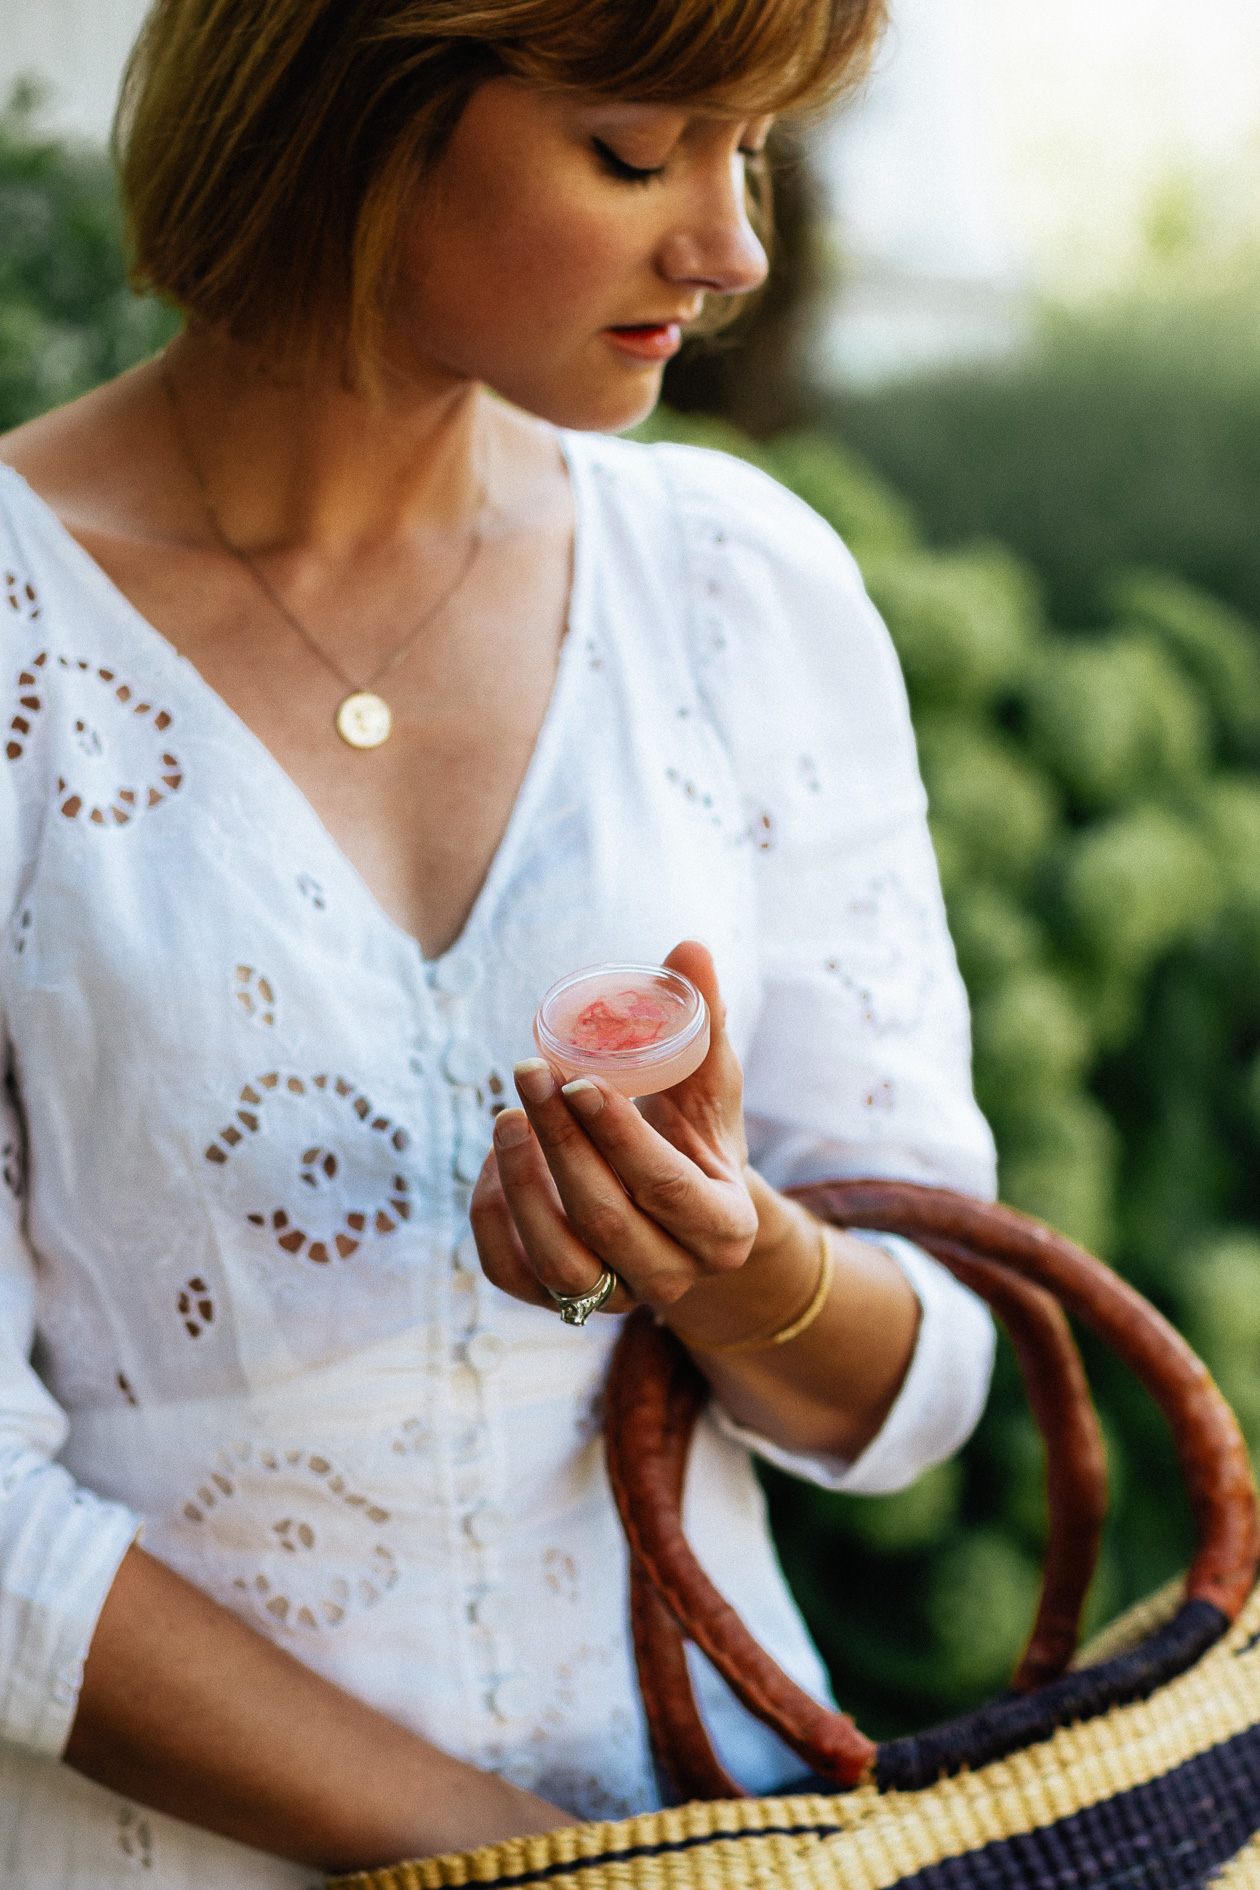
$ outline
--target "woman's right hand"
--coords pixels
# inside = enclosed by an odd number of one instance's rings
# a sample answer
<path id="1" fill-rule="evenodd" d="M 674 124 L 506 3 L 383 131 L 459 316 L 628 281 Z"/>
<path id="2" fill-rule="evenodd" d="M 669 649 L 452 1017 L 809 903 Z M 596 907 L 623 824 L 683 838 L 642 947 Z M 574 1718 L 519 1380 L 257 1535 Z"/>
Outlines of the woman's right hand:
<path id="1" fill-rule="evenodd" d="M 136 1802 L 247 1845 L 332 1873 L 384 1867 L 404 1859 L 464 1850 L 573 1823 L 571 1816 L 528 1792 L 461 1762 L 311 1671 L 154 1558 L 134 1547 L 126 1554 L 105 1603 L 87 1656 L 79 1705 L 64 1757 L 75 1770 Z"/>

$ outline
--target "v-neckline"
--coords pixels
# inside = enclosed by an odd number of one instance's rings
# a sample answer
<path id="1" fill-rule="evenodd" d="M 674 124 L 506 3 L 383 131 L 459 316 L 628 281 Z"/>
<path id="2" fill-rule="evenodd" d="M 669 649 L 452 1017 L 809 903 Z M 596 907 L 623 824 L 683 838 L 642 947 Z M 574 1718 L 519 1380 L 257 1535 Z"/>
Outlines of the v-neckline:
<path id="1" fill-rule="evenodd" d="M 572 438 L 557 428 L 555 435 L 569 479 L 573 506 L 573 551 L 568 604 L 550 696 L 531 754 L 494 853 L 462 926 L 452 943 L 434 958 L 427 958 L 417 937 L 393 919 L 303 790 L 266 743 L 177 647 L 138 609 L 50 506 L 14 467 L 0 461 L 0 470 L 15 482 L 54 537 L 115 612 L 120 615 L 205 698 L 210 713 L 225 721 L 265 772 L 270 773 L 316 833 L 321 843 L 377 922 L 413 953 L 427 972 L 465 951 L 485 928 L 547 778 L 564 723 L 566 705 L 578 667 L 570 652 L 579 639 L 574 633 L 585 606 L 590 572 L 584 514 L 586 496 Z"/>

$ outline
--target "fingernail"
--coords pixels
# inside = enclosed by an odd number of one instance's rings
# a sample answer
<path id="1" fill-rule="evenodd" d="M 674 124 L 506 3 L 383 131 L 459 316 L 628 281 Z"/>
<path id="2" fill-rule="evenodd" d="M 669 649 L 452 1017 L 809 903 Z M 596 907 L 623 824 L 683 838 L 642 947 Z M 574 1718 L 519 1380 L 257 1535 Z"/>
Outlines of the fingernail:
<path id="1" fill-rule="evenodd" d="M 595 1084 L 586 1079 L 578 1079 L 563 1086 L 561 1093 L 569 1105 L 579 1116 L 589 1119 L 594 1118 L 604 1107 L 605 1097 Z"/>
<path id="2" fill-rule="evenodd" d="M 494 1140 L 497 1147 L 508 1149 L 519 1146 L 529 1138 L 530 1126 L 524 1111 L 514 1108 L 510 1108 L 501 1112 L 494 1122 Z"/>
<path id="3" fill-rule="evenodd" d="M 545 1061 L 539 1058 L 531 1058 L 517 1063 L 514 1067 L 514 1075 L 518 1092 L 527 1100 L 537 1104 L 547 1101 L 555 1091 L 555 1082 L 551 1070 Z"/>

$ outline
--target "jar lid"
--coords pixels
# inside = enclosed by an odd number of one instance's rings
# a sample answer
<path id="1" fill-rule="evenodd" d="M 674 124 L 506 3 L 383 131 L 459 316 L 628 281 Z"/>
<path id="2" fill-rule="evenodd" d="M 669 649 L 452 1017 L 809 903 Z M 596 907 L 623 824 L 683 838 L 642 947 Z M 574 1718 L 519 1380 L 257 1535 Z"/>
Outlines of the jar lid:
<path id="1" fill-rule="evenodd" d="M 544 996 L 535 1020 L 535 1035 L 542 1053 L 564 1064 L 580 1065 L 593 1073 L 646 1070 L 675 1058 L 708 1029 L 707 1007 L 699 990 L 683 974 L 663 967 L 631 963 L 609 963 L 581 969 L 556 982 Z"/>

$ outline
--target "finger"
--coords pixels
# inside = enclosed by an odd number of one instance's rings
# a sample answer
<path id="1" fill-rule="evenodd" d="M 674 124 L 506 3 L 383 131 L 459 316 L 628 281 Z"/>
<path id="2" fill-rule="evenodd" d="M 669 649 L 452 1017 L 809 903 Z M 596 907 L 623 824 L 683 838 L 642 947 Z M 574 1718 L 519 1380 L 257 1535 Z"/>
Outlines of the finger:
<path id="1" fill-rule="evenodd" d="M 541 1307 L 554 1308 L 554 1303 L 537 1277 L 525 1252 L 500 1181 L 496 1155 L 493 1148 L 487 1156 L 473 1193 L 469 1214 L 483 1273 L 492 1284 L 515 1299 Z"/>
<path id="2" fill-rule="evenodd" d="M 698 987 L 709 1011 L 710 1037 L 708 1054 L 694 1073 L 669 1090 L 646 1099 L 642 1106 L 647 1119 L 661 1126 L 670 1123 L 669 1139 L 692 1154 L 695 1141 L 719 1136 L 730 1142 L 741 1163 L 747 1156 L 743 1125 L 743 1072 L 726 1031 L 726 1007 L 722 998 L 712 955 L 700 941 L 686 940 L 677 945 L 664 961 L 668 968 L 680 971 Z M 674 1132 L 675 1125 L 684 1139 L 680 1142 Z"/>
<path id="3" fill-rule="evenodd" d="M 633 1103 L 599 1080 L 580 1078 L 564 1086 L 562 1098 L 639 1211 L 709 1271 L 729 1271 L 743 1264 L 757 1229 L 757 1214 L 744 1183 L 742 1162 L 711 1146 L 698 1150 L 701 1161 L 690 1158 L 646 1123 Z M 582 1205 L 566 1203 L 571 1218 L 584 1234 L 589 1232 Z"/>
<path id="4" fill-rule="evenodd" d="M 516 1065 L 515 1077 L 540 1155 L 558 1194 L 570 1227 L 586 1248 L 622 1277 L 635 1297 L 656 1305 L 669 1305 L 691 1286 L 701 1271 L 697 1258 L 643 1212 L 567 1106 L 550 1068 L 539 1058 Z M 528 1251 L 531 1247 L 521 1213 L 535 1214 L 531 1203 L 517 1197 L 502 1159 L 499 1165 L 512 1210 Z M 659 1140 L 628 1103 L 621 1099 L 634 1120 L 639 1138 Z M 661 1145 L 679 1165 L 683 1160 Z"/>
<path id="5" fill-rule="evenodd" d="M 620 1271 L 581 1239 L 569 1220 L 539 1144 L 522 1110 L 503 1110 L 495 1122 L 494 1139 L 499 1184 L 522 1252 L 536 1281 L 547 1292 L 572 1295 L 587 1293 L 595 1287 L 607 1266 Z M 634 1304 L 632 1283 L 629 1293 L 621 1286 L 607 1303 L 606 1311 L 627 1311 Z"/>

